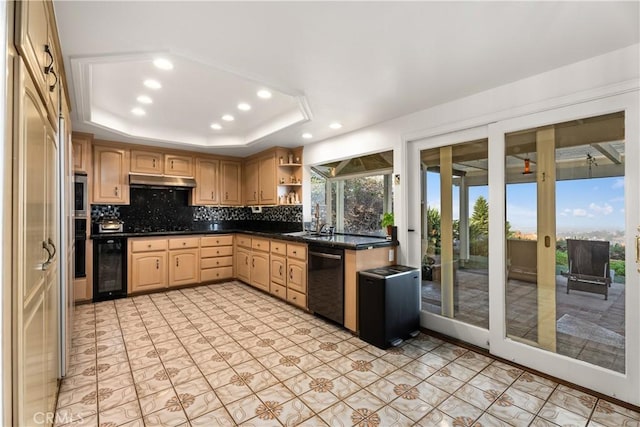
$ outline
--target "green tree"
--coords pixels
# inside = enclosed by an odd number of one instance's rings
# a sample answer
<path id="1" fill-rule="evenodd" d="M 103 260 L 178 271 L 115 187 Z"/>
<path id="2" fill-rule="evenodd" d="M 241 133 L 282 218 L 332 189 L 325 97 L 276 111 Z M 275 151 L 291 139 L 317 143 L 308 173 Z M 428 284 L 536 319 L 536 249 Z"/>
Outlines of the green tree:
<path id="1" fill-rule="evenodd" d="M 488 235 L 489 213 L 489 208 L 487 200 L 481 196 L 476 199 L 476 201 L 474 204 L 473 212 L 470 221 L 470 229 L 472 237 L 475 235 L 476 236 Z"/>

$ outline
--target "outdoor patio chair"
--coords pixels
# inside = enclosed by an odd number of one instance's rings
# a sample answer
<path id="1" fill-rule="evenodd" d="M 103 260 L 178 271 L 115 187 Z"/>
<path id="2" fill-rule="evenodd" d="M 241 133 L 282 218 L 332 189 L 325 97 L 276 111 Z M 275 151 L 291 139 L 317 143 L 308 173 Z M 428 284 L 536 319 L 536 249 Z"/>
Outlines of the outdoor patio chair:
<path id="1" fill-rule="evenodd" d="M 609 241 L 595 241 L 567 239 L 567 246 L 569 269 L 567 276 L 568 280 L 567 285 L 567 295 L 570 290 L 575 290 L 594 293 L 604 295 L 606 301 L 608 298 L 608 289 L 611 283 L 610 273 L 609 252 Z"/>

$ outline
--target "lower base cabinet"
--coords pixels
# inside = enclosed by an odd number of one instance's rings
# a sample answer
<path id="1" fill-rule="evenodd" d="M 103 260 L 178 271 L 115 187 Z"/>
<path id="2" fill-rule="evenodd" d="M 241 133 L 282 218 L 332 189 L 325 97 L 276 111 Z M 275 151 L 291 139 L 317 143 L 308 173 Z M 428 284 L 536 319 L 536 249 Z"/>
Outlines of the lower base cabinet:
<path id="1" fill-rule="evenodd" d="M 167 287 L 167 254 L 165 250 L 161 252 L 151 252 L 135 253 L 130 256 L 130 266 L 131 274 L 129 288 L 131 292 L 135 292 L 158 289 Z"/>
<path id="2" fill-rule="evenodd" d="M 242 248 L 238 248 L 236 252 L 236 274 L 237 278 L 247 283 L 251 283 L 251 255 L 250 251 Z"/>
<path id="3" fill-rule="evenodd" d="M 199 273 L 199 249 L 186 249 L 184 250 L 169 250 L 169 287 L 198 283 L 200 280 Z"/>

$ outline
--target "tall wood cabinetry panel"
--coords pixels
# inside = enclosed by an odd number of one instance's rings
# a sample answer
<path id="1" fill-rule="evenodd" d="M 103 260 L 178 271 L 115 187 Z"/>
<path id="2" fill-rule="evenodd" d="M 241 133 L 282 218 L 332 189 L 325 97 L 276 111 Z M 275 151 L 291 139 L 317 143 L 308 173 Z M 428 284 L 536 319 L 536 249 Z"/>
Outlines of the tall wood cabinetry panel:
<path id="1" fill-rule="evenodd" d="M 163 173 L 164 164 L 163 160 L 163 156 L 161 153 L 137 150 L 132 150 L 131 153 L 130 168 L 130 172 L 134 173 L 157 174 L 159 175 Z"/>
<path id="2" fill-rule="evenodd" d="M 196 158 L 195 173 L 196 186 L 193 190 L 193 205 L 212 205 L 220 203 L 219 192 L 219 170 L 220 164 L 219 160 L 200 158 Z"/>
<path id="3" fill-rule="evenodd" d="M 233 161 L 221 160 L 220 163 L 221 203 L 228 206 L 242 205 L 242 170 L 240 162 Z"/>
<path id="4" fill-rule="evenodd" d="M 129 164 L 129 150 L 125 149 L 99 145 L 94 145 L 93 150 L 93 197 L 92 202 L 97 204 L 101 203 L 106 204 L 129 204 L 129 186 L 128 182 Z"/>
<path id="5" fill-rule="evenodd" d="M 244 179 L 243 183 L 244 201 L 246 205 L 254 205 L 259 203 L 259 159 L 253 159 L 245 162 L 244 167 Z"/>
<path id="6" fill-rule="evenodd" d="M 73 173 L 88 174 L 90 169 L 91 155 L 91 148 L 92 136 L 91 134 L 77 133 L 72 133 L 73 159 Z"/>
<path id="7" fill-rule="evenodd" d="M 58 329 L 51 327 L 50 322 L 56 325 L 59 314 L 58 242 L 59 218 L 57 214 L 58 199 L 57 176 L 57 146 L 55 132 L 49 120 L 44 102 L 24 62 L 18 58 L 15 79 L 17 98 L 15 102 L 15 156 L 16 160 L 15 179 L 18 184 L 14 197 L 17 213 L 14 224 L 15 230 L 24 230 L 15 240 L 15 295 L 14 318 L 16 325 L 14 344 L 16 351 L 14 362 L 15 377 L 13 394 L 17 412 L 13 417 L 18 425 L 31 425 L 36 412 L 54 411 L 58 372 Z M 25 2 L 20 4 L 22 8 L 28 7 Z"/>
<path id="8" fill-rule="evenodd" d="M 193 157 L 189 156 L 172 154 L 164 154 L 164 174 L 174 176 L 194 177 L 193 164 Z"/>

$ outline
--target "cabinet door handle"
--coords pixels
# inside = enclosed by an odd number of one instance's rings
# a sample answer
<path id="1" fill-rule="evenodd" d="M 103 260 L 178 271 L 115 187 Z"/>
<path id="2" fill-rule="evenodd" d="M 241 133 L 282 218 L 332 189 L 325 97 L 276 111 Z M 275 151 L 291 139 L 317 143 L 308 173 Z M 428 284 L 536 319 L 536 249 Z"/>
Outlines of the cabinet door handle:
<path id="1" fill-rule="evenodd" d="M 279 267 L 279 275 L 281 276 L 283 275 L 283 271 L 281 270 L 283 270 L 283 266 L 281 264 Z"/>
<path id="2" fill-rule="evenodd" d="M 292 268 L 290 268 L 289 277 L 290 280 L 293 280 L 293 272 Z"/>
<path id="3" fill-rule="evenodd" d="M 170 167 L 172 170 L 174 167 L 174 162 L 175 161 L 171 160 Z"/>
<path id="4" fill-rule="evenodd" d="M 214 193 L 212 190 L 211 195 L 211 199 L 214 199 Z"/>
<path id="5" fill-rule="evenodd" d="M 51 68 L 50 72 L 55 78 L 55 80 L 53 84 L 51 85 L 49 85 L 49 91 L 52 92 L 54 91 L 56 86 L 58 83 L 58 77 L 54 70 L 52 69 Z"/>
<path id="6" fill-rule="evenodd" d="M 252 259 L 252 267 L 255 268 L 255 259 L 256 258 Z"/>
<path id="7" fill-rule="evenodd" d="M 255 190 L 254 193 L 253 199 L 256 200 L 257 198 L 257 194 Z"/>
<path id="8" fill-rule="evenodd" d="M 179 257 L 176 257 L 176 267 L 179 267 Z"/>
<path id="9" fill-rule="evenodd" d="M 264 199 L 263 192 L 263 190 L 261 190 L 260 193 L 260 198 L 263 199 Z"/>
<path id="10" fill-rule="evenodd" d="M 154 159 L 152 159 L 152 166 L 155 170 L 156 164 L 156 160 Z"/>
<path id="11" fill-rule="evenodd" d="M 229 197 L 228 196 L 228 192 L 225 192 L 225 198 L 227 201 Z"/>
<path id="12" fill-rule="evenodd" d="M 45 44 L 44 47 L 44 51 L 48 56 L 50 60 L 50 63 L 44 67 L 44 73 L 47 74 L 52 71 L 54 62 L 54 58 L 51 51 L 49 44 Z"/>
<path id="13" fill-rule="evenodd" d="M 248 257 L 245 257 L 245 265 L 248 265 Z"/>
<path id="14" fill-rule="evenodd" d="M 46 242 L 44 241 L 42 241 L 42 247 L 47 253 L 47 259 L 46 261 L 42 263 L 42 270 L 46 270 L 50 264 L 51 263 L 52 255 Z"/>
<path id="15" fill-rule="evenodd" d="M 56 247 L 54 243 L 51 238 L 48 238 L 48 245 L 50 245 L 52 247 L 53 251 L 53 253 L 51 257 L 53 259 L 55 256 L 57 252 Z"/>
<path id="16" fill-rule="evenodd" d="M 183 246 L 187 245 L 186 244 L 186 242 L 183 242 Z"/>
<path id="17" fill-rule="evenodd" d="M 156 263 L 156 268 L 158 271 L 159 267 L 159 261 L 157 258 Z"/>
<path id="18" fill-rule="evenodd" d="M 116 187 L 118 186 L 114 187 L 114 193 L 117 198 L 118 196 L 118 187 Z"/>

